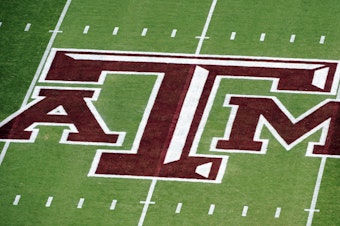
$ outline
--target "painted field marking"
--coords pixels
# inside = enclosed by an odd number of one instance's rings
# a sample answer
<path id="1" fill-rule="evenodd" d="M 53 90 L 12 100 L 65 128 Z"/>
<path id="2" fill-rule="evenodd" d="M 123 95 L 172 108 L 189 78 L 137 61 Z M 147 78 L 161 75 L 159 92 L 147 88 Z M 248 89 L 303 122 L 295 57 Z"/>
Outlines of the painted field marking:
<path id="1" fill-rule="evenodd" d="M 203 28 L 201 36 L 199 38 L 199 42 L 195 52 L 195 55 L 199 55 L 202 45 L 203 45 L 203 41 L 207 38 L 206 36 L 211 19 L 217 2 L 217 0 L 213 0 L 207 17 L 205 24 Z"/>
<path id="2" fill-rule="evenodd" d="M 248 206 L 245 206 L 243 207 L 242 216 L 245 217 L 247 216 Z"/>
<path id="3" fill-rule="evenodd" d="M 173 38 L 176 36 L 177 30 L 178 29 L 173 29 L 171 35 L 172 39 Z"/>
<path id="4" fill-rule="evenodd" d="M 110 210 L 114 210 L 116 206 L 117 202 L 117 200 L 112 200 L 112 202 L 110 206 Z"/>
<path id="5" fill-rule="evenodd" d="M 50 33 L 62 33 L 64 31 L 58 30 L 49 30 Z"/>
<path id="6" fill-rule="evenodd" d="M 320 39 L 319 43 L 322 44 L 324 44 L 325 40 L 325 36 L 321 36 Z"/>
<path id="7" fill-rule="evenodd" d="M 177 213 L 177 214 L 181 212 L 181 209 L 183 204 L 182 203 L 178 203 L 176 209 L 175 213 Z"/>
<path id="8" fill-rule="evenodd" d="M 326 163 L 327 157 L 323 157 L 322 156 L 320 165 L 316 182 L 312 199 L 311 205 L 309 209 L 305 209 L 304 211 L 309 212 L 308 218 L 307 221 L 306 226 L 311 226 L 312 224 L 313 219 L 315 211 L 316 212 L 320 212 L 320 210 L 316 208 L 317 201 L 320 188 L 324 170 Z M 340 88 L 339 86 L 336 99 L 340 99 Z"/>
<path id="9" fill-rule="evenodd" d="M 230 36 L 230 40 L 233 40 L 231 41 L 235 40 L 236 34 L 236 32 L 232 32 Z"/>
<path id="10" fill-rule="evenodd" d="M 84 27 L 83 34 L 87 34 L 90 28 L 90 27 L 91 26 L 87 25 Z"/>
<path id="11" fill-rule="evenodd" d="M 114 27 L 112 34 L 113 35 L 117 35 L 119 30 L 119 27 Z"/>
<path id="12" fill-rule="evenodd" d="M 215 208 L 215 204 L 211 204 L 209 210 L 208 215 L 212 215 L 214 212 Z"/>
<path id="13" fill-rule="evenodd" d="M 139 221 L 138 226 L 142 226 L 144 222 L 148 208 L 150 204 L 155 204 L 155 202 L 152 202 L 151 199 L 156 185 L 157 179 L 153 179 L 148 192 L 147 196 L 146 201 L 142 201 L 139 203 L 144 204 L 144 205 L 141 216 Z"/>
<path id="14" fill-rule="evenodd" d="M 21 198 L 21 195 L 16 195 L 15 199 L 13 203 L 13 205 L 18 205 Z"/>
<path id="15" fill-rule="evenodd" d="M 294 34 L 292 34 L 290 38 L 290 43 L 294 43 L 296 35 Z"/>
<path id="16" fill-rule="evenodd" d="M 0 167 L 2 163 L 7 152 L 10 142 L 9 141 L 5 142 L 5 143 L 0 154 Z"/>
<path id="17" fill-rule="evenodd" d="M 260 40 L 262 43 L 265 39 L 266 33 L 261 33 Z"/>
<path id="18" fill-rule="evenodd" d="M 140 204 L 155 204 L 155 202 L 151 201 L 140 201 Z"/>
<path id="19" fill-rule="evenodd" d="M 77 206 L 78 209 L 81 209 L 84 203 L 85 199 L 84 198 L 80 198 L 80 199 Z"/>
<path id="20" fill-rule="evenodd" d="M 31 23 L 27 23 L 25 29 L 24 30 L 25 32 L 29 31 L 30 27 L 31 27 Z"/>
<path id="21" fill-rule="evenodd" d="M 45 207 L 50 207 L 53 200 L 53 198 L 54 197 L 50 196 L 47 201 L 45 205 Z"/>
<path id="22" fill-rule="evenodd" d="M 318 209 L 304 209 L 304 211 L 309 212 L 320 212 L 320 210 Z"/>
<path id="23" fill-rule="evenodd" d="M 0 22 L 0 28 L 2 26 L 2 22 Z"/>
<path id="24" fill-rule="evenodd" d="M 309 209 L 305 209 L 306 212 L 309 212 L 308 218 L 306 226 L 308 226 L 312 225 L 312 223 L 313 217 L 315 212 L 319 212 L 321 210 L 316 209 L 316 205 L 320 188 L 324 170 L 327 158 L 328 157 L 322 157 L 321 160 L 320 166 L 315 186 L 312 200 L 311 205 Z"/>
<path id="25" fill-rule="evenodd" d="M 208 77 L 209 71 L 201 67 L 196 66 L 191 82 L 184 100 L 183 106 L 179 114 L 178 123 L 177 123 L 164 160 L 164 164 L 174 162 L 179 160 L 182 154 L 186 141 L 184 138 L 188 136 L 195 114 L 200 98 L 203 92 L 204 86 Z"/>
<path id="26" fill-rule="evenodd" d="M 46 48 L 43 56 L 36 71 L 31 83 L 22 103 L 21 108 L 21 109 L 25 107 L 27 104 L 37 81 L 43 68 L 45 62 L 51 49 L 57 34 L 57 32 L 53 32 L 48 44 Z M 57 31 L 60 29 L 63 20 L 71 3 L 71 0 L 67 0 L 57 23 L 54 30 Z M 9 147 L 10 142 L 6 142 L 1 152 L 0 157 L 0 165 L 1 165 Z"/>
<path id="27" fill-rule="evenodd" d="M 53 32 L 50 39 L 48 44 L 46 48 L 43 56 L 36 71 L 32 81 L 24 99 L 23 104 L 22 102 L 21 108 L 24 108 L 27 104 L 32 93 L 36 83 L 43 68 L 45 62 L 51 49 L 55 39 L 57 35 L 57 32 Z M 67 2 L 66 2 L 62 12 L 56 25 L 54 30 L 57 31 L 60 29 L 62 22 L 66 14 L 71 3 L 71 0 L 67 0 Z"/>
<path id="28" fill-rule="evenodd" d="M 278 218 L 280 217 L 281 210 L 281 207 L 279 207 L 276 209 L 275 216 L 273 217 Z"/>
<path id="29" fill-rule="evenodd" d="M 141 35 L 141 36 L 145 37 L 143 36 L 146 36 L 148 29 L 149 28 L 143 28 Z"/>

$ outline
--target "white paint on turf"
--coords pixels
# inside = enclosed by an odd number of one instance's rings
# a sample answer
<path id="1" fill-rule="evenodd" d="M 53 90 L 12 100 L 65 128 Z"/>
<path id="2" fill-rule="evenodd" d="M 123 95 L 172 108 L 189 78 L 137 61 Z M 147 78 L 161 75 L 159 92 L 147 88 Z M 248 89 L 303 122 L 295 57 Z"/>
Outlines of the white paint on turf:
<path id="1" fill-rule="evenodd" d="M 207 17 L 206 22 L 203 29 L 202 34 L 195 52 L 195 55 L 199 55 L 204 39 L 204 38 L 206 35 L 211 18 L 215 7 L 216 5 L 217 0 L 213 0 Z M 145 218 L 154 190 L 157 180 L 158 179 L 152 179 L 152 183 L 151 183 L 147 197 L 147 199 L 144 205 L 144 207 L 139 221 L 138 226 L 142 226 L 144 222 Z"/>
<path id="2" fill-rule="evenodd" d="M 49 30 L 50 33 L 55 33 L 53 32 L 58 33 L 62 33 L 64 31 L 56 30 Z"/>
<path id="3" fill-rule="evenodd" d="M 209 71 L 201 67 L 196 66 L 190 85 L 188 90 L 181 110 L 179 116 L 178 121 L 176 125 L 174 133 L 170 142 L 168 150 L 164 160 L 164 164 L 174 162 L 179 160 L 182 154 L 183 149 L 196 111 L 198 104 L 204 88 L 204 86 L 208 77 Z"/>
<path id="4" fill-rule="evenodd" d="M 322 179 L 327 157 L 322 157 L 316 182 L 312 199 L 311 205 L 309 209 L 305 209 L 305 211 L 309 212 L 308 218 L 306 226 L 310 226 L 312 225 L 313 217 L 315 212 L 320 212 L 316 208 L 317 201 L 321 184 Z"/>
<path id="5" fill-rule="evenodd" d="M 208 215 L 213 215 L 215 208 L 215 204 L 211 204 L 208 212 Z"/>
<path id="6" fill-rule="evenodd" d="M 312 199 L 310 208 L 309 209 L 305 209 L 306 212 L 310 212 L 309 213 L 307 221 L 306 226 L 311 226 L 312 224 L 313 219 L 315 211 L 316 212 L 320 212 L 320 210 L 316 208 L 317 201 L 319 193 L 323 175 L 325 166 L 326 164 L 327 156 L 323 156 L 321 159 L 321 161 L 319 169 L 315 186 Z M 336 99 L 340 99 L 340 87 L 338 87 L 338 92 L 336 98 Z"/>
<path id="7" fill-rule="evenodd" d="M 146 36 L 148 29 L 149 28 L 143 28 L 141 35 L 141 36 L 145 37 L 143 36 Z"/>
<path id="8" fill-rule="evenodd" d="M 26 32 L 30 30 L 31 24 L 32 23 L 27 23 L 24 30 Z"/>
<path id="9" fill-rule="evenodd" d="M 294 34 L 292 34 L 290 38 L 290 43 L 294 43 L 295 41 L 295 39 L 296 35 Z"/>
<path id="10" fill-rule="evenodd" d="M 230 40 L 233 40 L 231 41 L 235 40 L 236 34 L 236 32 L 232 32 L 230 36 Z"/>
<path id="11" fill-rule="evenodd" d="M 113 30 L 112 36 L 113 35 L 117 35 L 119 30 L 119 27 L 115 27 Z"/>
<path id="12" fill-rule="evenodd" d="M 324 68 L 316 69 L 315 69 L 313 77 L 312 84 L 313 85 L 321 89 L 324 89 L 327 81 L 327 77 L 329 72 L 329 67 L 322 67 Z"/>
<path id="13" fill-rule="evenodd" d="M 70 133 L 79 133 L 75 125 L 71 123 L 59 123 L 41 122 L 37 122 L 33 123 L 24 130 L 26 131 L 32 132 L 29 140 L 15 140 L 17 139 L 8 140 L 0 139 L 0 141 L 11 141 L 25 143 L 31 143 L 35 141 L 39 132 L 39 128 L 35 128 L 39 125 L 50 126 L 67 126 L 69 129 L 64 129 L 59 143 L 79 144 L 88 145 L 118 146 L 122 145 L 125 138 L 126 132 L 112 131 L 109 129 L 92 102 L 98 100 L 99 95 L 101 90 L 100 88 L 85 88 L 73 87 L 75 88 L 68 87 L 36 86 L 32 94 L 32 97 L 34 100 L 10 116 L 0 123 L 0 127 L 8 122 L 21 113 L 45 98 L 38 95 L 41 89 L 64 90 L 91 90 L 95 94 L 90 98 L 83 98 L 87 106 L 96 120 L 99 124 L 102 130 L 107 134 L 114 134 L 118 135 L 117 143 L 97 142 L 86 142 L 68 141 L 68 137 Z M 67 113 L 58 107 L 52 111 L 53 114 L 60 113 L 58 114 Z"/>
<path id="14" fill-rule="evenodd" d="M 112 200 L 112 202 L 110 206 L 110 210 L 114 210 L 116 208 L 117 200 Z"/>
<path id="15" fill-rule="evenodd" d="M 21 198 L 21 195 L 16 195 L 15 199 L 13 203 L 13 205 L 18 205 Z"/>
<path id="16" fill-rule="evenodd" d="M 28 92 L 27 92 L 21 107 L 22 108 L 27 104 L 31 95 L 33 91 L 33 89 L 39 77 L 44 65 L 49 53 L 51 49 L 58 32 L 53 32 L 50 39 L 48 44 L 46 48 L 43 56 L 40 62 L 33 79 L 30 85 Z M 70 5 L 72 0 L 67 0 L 67 1 L 62 12 L 56 25 L 54 31 L 59 31 L 60 28 L 68 9 Z"/>
<path id="17" fill-rule="evenodd" d="M 80 209 L 82 208 L 85 200 L 84 198 L 80 198 L 78 203 L 77 208 Z"/>
<path id="18" fill-rule="evenodd" d="M 58 32 L 53 32 L 46 48 L 43 56 L 36 71 L 32 81 L 26 94 L 22 104 L 21 109 L 25 107 L 28 103 L 29 99 L 33 92 L 33 90 L 38 79 L 42 71 L 45 62 L 51 49 L 55 39 Z M 59 31 L 60 27 L 70 5 L 72 0 L 67 0 L 64 7 L 62 12 L 56 25 L 54 31 Z M 9 147 L 10 142 L 6 142 L 4 146 L 0 155 L 0 165 L 1 165 Z"/>
<path id="19" fill-rule="evenodd" d="M 207 163 L 197 166 L 195 172 L 196 173 L 206 178 L 208 178 L 212 167 L 212 162 L 208 162 L 210 163 Z"/>
<path id="20" fill-rule="evenodd" d="M 281 211 L 281 207 L 278 207 L 276 210 L 274 217 L 277 218 L 281 217 L 280 216 Z"/>
<path id="21" fill-rule="evenodd" d="M 313 64 L 309 63 L 289 62 L 268 62 L 268 60 L 280 60 L 280 58 L 266 58 L 267 60 L 260 61 L 265 58 L 254 57 L 250 57 L 246 60 L 253 59 L 257 61 L 246 61 L 242 58 L 229 60 L 213 59 L 187 58 L 181 58 L 181 59 L 170 57 L 164 56 L 147 56 L 149 57 L 141 56 L 113 55 L 105 55 L 93 53 L 67 53 L 66 55 L 76 60 L 108 61 L 136 62 L 149 62 L 164 63 L 187 64 L 210 65 L 231 66 L 254 67 L 261 67 L 276 68 L 283 69 L 281 68 L 290 69 L 305 69 L 309 70 L 313 69 L 317 69 L 326 65 L 317 63 Z M 182 54 L 179 56 L 186 56 L 188 55 Z M 129 53 L 128 51 L 124 53 Z M 284 60 L 289 60 L 288 58 Z"/>
<path id="22" fill-rule="evenodd" d="M 68 115 L 68 114 L 62 105 L 59 105 L 59 106 L 47 113 L 47 115 L 66 115 L 64 116 Z"/>
<path id="23" fill-rule="evenodd" d="M 248 206 L 244 206 L 242 213 L 242 216 L 245 217 L 247 216 L 248 208 Z"/>
<path id="24" fill-rule="evenodd" d="M 177 30 L 178 29 L 173 29 L 171 35 L 172 39 L 173 38 L 176 36 Z"/>
<path id="25" fill-rule="evenodd" d="M 207 17 L 205 24 L 203 28 L 201 36 L 199 38 L 199 42 L 195 52 L 195 55 L 199 55 L 203 44 L 204 39 L 205 40 L 209 25 L 214 11 L 217 1 L 218 0 L 213 0 Z"/>
<path id="26" fill-rule="evenodd" d="M 84 27 L 83 34 L 87 34 L 90 28 L 90 27 L 91 26 L 87 25 Z"/>
<path id="27" fill-rule="evenodd" d="M 138 226 L 142 226 L 144 222 L 148 208 L 150 204 L 155 204 L 155 202 L 151 202 L 151 200 L 157 181 L 157 179 L 153 179 L 150 186 L 149 191 L 147 196 L 146 201 L 141 201 L 142 205 L 143 203 L 144 205 L 141 216 L 139 221 Z"/>
<path id="28" fill-rule="evenodd" d="M 10 142 L 11 141 L 6 141 L 4 145 L 0 154 L 0 167 L 2 163 L 7 152 Z"/>
<path id="29" fill-rule="evenodd" d="M 182 203 L 178 203 L 176 208 L 175 213 L 179 214 L 181 211 L 182 206 L 183 204 Z"/>
<path id="30" fill-rule="evenodd" d="M 325 40 L 325 36 L 321 36 L 320 39 L 319 43 L 322 44 L 324 44 Z"/>
<path id="31" fill-rule="evenodd" d="M 45 207 L 50 207 L 53 200 L 53 198 L 54 197 L 50 196 L 47 201 L 45 205 Z"/>
<path id="32" fill-rule="evenodd" d="M 262 33 L 260 37 L 260 41 L 263 42 L 265 39 L 266 33 Z"/>

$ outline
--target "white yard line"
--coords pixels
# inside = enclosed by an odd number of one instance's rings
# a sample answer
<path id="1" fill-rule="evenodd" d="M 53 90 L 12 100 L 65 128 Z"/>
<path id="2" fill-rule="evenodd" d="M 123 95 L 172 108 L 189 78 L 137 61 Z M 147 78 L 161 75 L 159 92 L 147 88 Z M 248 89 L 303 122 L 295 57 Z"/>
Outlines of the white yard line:
<path id="1" fill-rule="evenodd" d="M 317 178 L 316 183 L 314 190 L 313 196 L 310 208 L 304 210 L 309 212 L 308 218 L 306 226 L 311 226 L 312 224 L 313 217 L 315 212 L 320 212 L 316 208 L 317 201 L 320 188 L 324 170 L 326 162 L 327 157 L 322 157 L 321 160 L 320 166 Z"/>
<path id="2" fill-rule="evenodd" d="M 203 42 L 206 38 L 206 34 L 215 8 L 217 1 L 218 0 L 213 0 L 207 17 L 201 36 L 199 38 L 199 42 L 195 52 L 196 55 L 199 55 L 200 53 Z M 146 201 L 140 203 L 144 203 L 144 205 L 142 213 L 139 221 L 138 226 L 142 226 L 144 222 L 148 209 L 148 208 L 150 204 L 154 204 L 154 202 L 151 202 L 151 200 L 157 181 L 156 177 L 155 179 L 152 180 L 147 197 Z M 180 208 L 178 205 L 177 208 L 179 208 L 179 212 L 182 205 L 181 203 Z M 144 27 L 142 34 L 144 33 Z M 145 33 L 146 35 L 146 30 Z"/>
<path id="3" fill-rule="evenodd" d="M 208 30 L 209 25 L 214 11 L 217 1 L 218 0 L 213 0 L 207 17 L 201 36 L 199 38 L 199 42 L 195 52 L 195 55 L 199 55 L 201 48 L 203 44 L 203 42 L 206 38 L 206 34 Z"/>
<path id="4" fill-rule="evenodd" d="M 8 140 L 6 143 L 5 141 L 5 144 L 0 154 L 0 167 L 6 154 L 10 143 Z"/>
<path id="5" fill-rule="evenodd" d="M 319 193 L 323 175 L 325 166 L 326 164 L 327 157 L 323 157 L 322 156 L 320 165 L 316 182 L 312 199 L 310 208 L 309 209 L 305 209 L 305 211 L 309 212 L 308 219 L 306 225 L 307 226 L 311 226 L 312 224 L 313 219 L 315 211 L 316 212 L 320 212 L 320 210 L 316 209 L 316 206 Z M 338 92 L 337 94 L 336 99 L 340 99 L 340 85 L 338 88 Z"/>
<path id="6" fill-rule="evenodd" d="M 144 204 L 144 205 L 141 216 L 139 221 L 138 226 L 142 226 L 144 222 L 148 208 L 150 204 L 154 204 L 154 202 L 151 202 L 151 199 L 155 188 L 156 182 L 157 184 L 157 179 L 153 179 L 151 184 L 149 190 L 146 200 L 147 201 L 144 201 L 140 202 Z"/>
<path id="7" fill-rule="evenodd" d="M 51 49 L 59 30 L 61 26 L 63 20 L 70 5 L 72 0 L 67 0 L 67 1 L 62 12 L 54 30 L 56 32 L 53 32 L 50 39 L 48 44 L 46 48 L 43 56 L 37 69 L 35 74 L 28 91 L 25 97 L 21 107 L 22 108 L 27 104 L 32 93 L 34 87 L 43 68 L 45 62 Z"/>
<path id="8" fill-rule="evenodd" d="M 63 20 L 70 5 L 72 0 L 67 0 L 66 4 L 65 5 L 53 32 L 46 48 L 43 56 L 40 62 L 32 81 L 28 90 L 24 98 L 21 108 L 25 108 L 23 107 L 28 104 L 29 99 L 32 94 L 34 87 L 38 79 L 43 68 L 45 62 L 51 49 L 57 34 L 58 34 Z M 11 142 L 6 142 L 1 152 L 0 157 L 0 167 L 2 163 L 5 156 L 10 143 Z"/>

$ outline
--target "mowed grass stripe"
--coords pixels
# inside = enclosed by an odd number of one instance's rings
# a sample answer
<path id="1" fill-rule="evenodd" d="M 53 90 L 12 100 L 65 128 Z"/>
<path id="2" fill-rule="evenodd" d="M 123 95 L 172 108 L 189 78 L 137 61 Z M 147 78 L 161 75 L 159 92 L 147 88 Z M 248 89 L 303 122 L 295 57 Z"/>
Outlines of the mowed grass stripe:
<path id="1" fill-rule="evenodd" d="M 1 28 L 0 55 L 0 76 L 1 80 L 0 85 L 0 122 L 14 112 L 19 109 L 27 92 L 29 86 L 32 80 L 51 35 L 48 31 L 54 28 L 64 6 L 66 1 L 61 1 L 57 2 L 49 0 L 35 0 L 27 2 L 20 2 L 20 4 L 16 1 L 0 1 L 0 16 L 2 24 Z M 27 21 L 36 26 L 27 33 L 23 31 Z"/>
<path id="2" fill-rule="evenodd" d="M 101 0 L 99 4 L 89 0 L 85 0 L 80 2 L 76 1 L 73 2 L 62 26 L 63 33 L 57 37 L 55 47 L 66 47 L 92 49 L 142 51 L 193 53 L 197 46 L 197 39 L 194 38 L 201 34 L 211 3 L 210 1 L 187 2 L 185 1 L 169 1 L 163 0 L 157 1 L 151 0 L 143 1 L 131 0 L 127 1 L 123 0 L 119 0 L 114 2 L 107 0 Z M 82 34 L 84 28 L 84 24 L 91 24 L 91 31 L 86 36 Z M 119 26 L 120 30 L 118 35 L 112 35 L 112 27 Z M 177 30 L 176 38 L 170 38 L 168 33 L 174 29 Z M 144 27 L 149 29 L 145 37 L 141 36 Z"/>
<path id="3" fill-rule="evenodd" d="M 335 50 L 340 43 L 340 33 L 333 29 L 337 27 L 340 16 L 337 12 L 339 8 L 339 3 L 335 0 L 331 0 L 326 2 L 318 1 L 312 1 L 308 3 L 298 3 L 294 0 L 290 0 L 283 2 L 275 2 L 272 0 L 265 0 L 260 4 L 244 0 L 231 2 L 227 1 L 219 1 L 207 35 L 212 38 L 203 45 L 202 53 L 212 54 L 233 55 L 262 56 L 268 56 L 302 58 L 327 59 L 339 59 L 339 54 Z M 237 37 L 233 42 L 229 42 L 227 32 L 237 31 Z M 258 42 L 258 34 L 265 32 L 268 36 L 263 44 Z M 320 46 L 320 36 L 327 36 L 327 42 Z M 293 46 L 289 41 L 292 34 L 296 34 L 296 39 Z"/>

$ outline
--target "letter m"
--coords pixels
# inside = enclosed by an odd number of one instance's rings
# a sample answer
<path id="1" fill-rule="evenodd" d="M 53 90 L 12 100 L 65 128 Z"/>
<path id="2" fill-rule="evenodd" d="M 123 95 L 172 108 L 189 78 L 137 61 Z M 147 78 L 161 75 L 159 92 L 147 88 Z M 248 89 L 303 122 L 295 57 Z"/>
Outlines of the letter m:
<path id="1" fill-rule="evenodd" d="M 289 150 L 306 138 L 318 130 L 322 129 L 320 140 L 317 142 L 309 142 L 306 155 L 326 155 L 336 157 L 340 156 L 340 102 L 335 100 L 328 99 L 315 106 L 297 118 L 292 115 L 276 97 L 250 96 L 226 95 L 224 107 L 231 107 L 231 113 L 226 128 L 224 137 L 220 138 L 214 137 L 211 146 L 213 151 L 265 153 L 267 149 L 268 140 L 260 139 L 261 131 L 265 125 L 276 139 L 280 142 L 282 146 Z"/>

